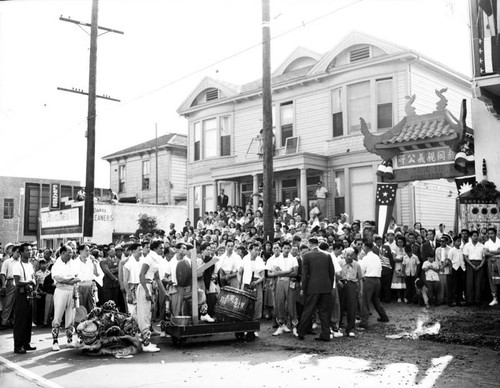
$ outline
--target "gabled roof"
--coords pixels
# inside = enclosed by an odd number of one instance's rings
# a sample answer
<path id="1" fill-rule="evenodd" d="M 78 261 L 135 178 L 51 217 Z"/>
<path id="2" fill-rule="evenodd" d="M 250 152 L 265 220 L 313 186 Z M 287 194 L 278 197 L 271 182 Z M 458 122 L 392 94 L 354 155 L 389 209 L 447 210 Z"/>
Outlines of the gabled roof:
<path id="1" fill-rule="evenodd" d="M 128 148 L 121 150 L 109 155 L 103 157 L 102 159 L 107 160 L 123 156 L 131 155 L 146 151 L 150 151 L 155 149 L 157 141 L 156 139 L 152 139 L 143 143 L 138 144 Z M 158 137 L 158 147 L 161 148 L 168 146 L 176 148 L 187 148 L 187 136 L 180 134 L 172 133 Z"/>
<path id="2" fill-rule="evenodd" d="M 283 74 L 290 64 L 299 59 L 304 58 L 309 58 L 313 59 L 316 63 L 320 60 L 322 55 L 312 51 L 303 47 L 299 47 L 294 50 L 282 64 L 272 73 L 272 78 Z"/>
<path id="3" fill-rule="evenodd" d="M 307 49 L 300 47 L 294 50 L 287 58 L 273 73 L 271 81 L 273 90 L 323 78 L 329 77 L 337 71 L 349 71 L 352 67 L 367 66 L 378 63 L 409 57 L 419 61 L 425 66 L 430 67 L 465 83 L 469 82 L 469 78 L 453 70 L 406 47 L 400 46 L 358 31 L 353 31 L 345 36 L 334 48 L 325 54 L 321 55 Z M 184 114 L 228 101 L 255 97 L 260 95 L 262 91 L 262 80 L 258 79 L 239 86 L 232 85 L 206 76 L 196 88 L 184 101 L 176 112 L 180 114 Z M 362 61 L 336 66 L 333 70 L 328 67 L 335 58 L 349 48 L 358 45 L 365 45 L 372 46 L 377 48 L 375 56 Z M 222 91 L 223 97 L 196 106 L 192 106 L 194 100 L 207 88 L 216 88 Z M 307 58 L 311 61 L 305 60 L 298 66 L 291 66 L 295 61 Z"/>
<path id="4" fill-rule="evenodd" d="M 197 86 L 188 96 L 182 103 L 177 110 L 178 113 L 190 108 L 193 102 L 197 97 L 201 93 L 206 89 L 213 88 L 221 90 L 225 98 L 230 97 L 236 96 L 240 91 L 240 87 L 229 83 L 224 81 L 214 79 L 210 77 L 205 77 Z M 211 103 L 215 103 L 221 100 L 220 99 L 209 102 Z"/>
<path id="5" fill-rule="evenodd" d="M 388 55 L 393 55 L 411 51 L 409 49 L 386 41 L 358 31 L 353 31 L 346 35 L 333 49 L 326 53 L 310 71 L 308 75 L 314 75 L 324 73 L 334 58 L 348 48 L 354 45 L 363 44 L 375 46 L 379 48 Z"/>

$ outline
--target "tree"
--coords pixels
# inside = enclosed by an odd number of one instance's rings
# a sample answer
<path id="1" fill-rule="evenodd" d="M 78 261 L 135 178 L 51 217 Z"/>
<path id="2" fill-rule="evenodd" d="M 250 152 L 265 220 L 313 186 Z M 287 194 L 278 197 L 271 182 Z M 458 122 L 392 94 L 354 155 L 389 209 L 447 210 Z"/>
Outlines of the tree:
<path id="1" fill-rule="evenodd" d="M 136 235 L 139 235 L 141 233 L 145 235 L 149 233 L 153 234 L 157 229 L 158 222 L 156 217 L 141 213 L 140 215 L 139 213 L 138 223 L 139 227 L 136 232 Z"/>

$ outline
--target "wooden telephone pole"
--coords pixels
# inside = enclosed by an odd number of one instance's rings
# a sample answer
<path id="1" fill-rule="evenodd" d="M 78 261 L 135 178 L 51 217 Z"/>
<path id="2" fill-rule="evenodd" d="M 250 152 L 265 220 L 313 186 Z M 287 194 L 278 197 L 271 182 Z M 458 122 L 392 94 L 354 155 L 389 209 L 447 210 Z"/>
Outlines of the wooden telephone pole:
<path id="1" fill-rule="evenodd" d="M 270 48 L 270 0 L 262 0 L 262 48 L 263 60 L 262 64 L 263 74 L 262 80 L 263 106 L 263 208 L 264 236 L 265 240 L 274 242 L 274 200 L 272 195 L 273 187 L 273 144 L 272 121 L 272 106 L 271 83 Z"/>
<path id="2" fill-rule="evenodd" d="M 119 102 L 119 100 L 106 96 L 97 96 L 96 91 L 97 57 L 97 46 L 98 30 L 122 34 L 124 32 L 120 31 L 98 26 L 98 0 L 93 0 L 92 4 L 91 23 L 89 24 L 67 18 L 61 16 L 60 20 L 88 27 L 90 27 L 90 52 L 89 75 L 89 88 L 88 93 L 78 89 L 57 88 L 59 90 L 81 94 L 88 95 L 87 139 L 86 181 L 85 190 L 85 199 L 83 229 L 83 236 L 89 238 L 93 237 L 94 203 L 94 197 L 95 157 L 95 134 L 96 112 L 96 99 L 97 97 Z"/>
<path id="3" fill-rule="evenodd" d="M 84 214 L 84 231 L 83 236 L 89 238 L 93 237 L 94 205 L 94 187 L 95 165 L 95 133 L 96 111 L 96 83 L 97 61 L 97 47 L 98 25 L 98 0 L 93 0 L 92 6 L 91 21 L 90 50 L 89 77 L 87 132 L 87 151 L 86 174 L 85 199 Z"/>

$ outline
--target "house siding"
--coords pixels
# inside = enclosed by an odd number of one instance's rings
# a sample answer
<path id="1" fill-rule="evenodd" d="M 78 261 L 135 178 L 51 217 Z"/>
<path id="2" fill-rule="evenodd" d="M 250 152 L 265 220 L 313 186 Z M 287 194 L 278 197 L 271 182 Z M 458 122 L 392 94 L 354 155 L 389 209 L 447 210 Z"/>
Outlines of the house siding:
<path id="1" fill-rule="evenodd" d="M 436 104 L 440 98 L 436 95 L 435 90 L 447 89 L 443 96 L 448 100 L 448 104 L 446 108 L 458 119 L 460 119 L 460 111 L 463 99 L 466 99 L 468 112 L 471 112 L 471 93 L 470 88 L 450 78 L 445 78 L 441 75 L 417 63 L 411 65 L 411 95 L 416 94 L 416 99 L 413 105 L 416 109 L 416 114 L 423 114 L 432 112 L 436 110 Z M 470 114 L 467 117 L 466 122 L 469 127 L 472 127 L 472 118 Z"/>

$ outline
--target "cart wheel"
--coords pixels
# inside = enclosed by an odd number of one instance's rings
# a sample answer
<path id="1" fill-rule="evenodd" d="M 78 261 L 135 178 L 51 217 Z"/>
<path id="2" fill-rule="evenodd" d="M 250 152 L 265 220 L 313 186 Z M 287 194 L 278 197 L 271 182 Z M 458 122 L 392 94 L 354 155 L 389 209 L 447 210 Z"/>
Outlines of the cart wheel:
<path id="1" fill-rule="evenodd" d="M 249 341 L 254 341 L 256 337 L 254 332 L 247 332 L 246 336 L 246 340 Z"/>
<path id="2" fill-rule="evenodd" d="M 241 332 L 236 332 L 235 335 L 236 339 L 240 340 L 244 339 L 245 335 L 245 333 Z"/>

